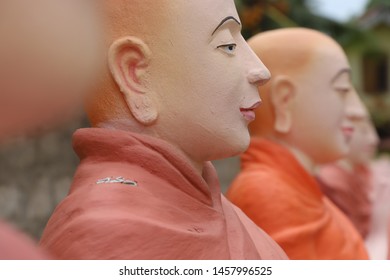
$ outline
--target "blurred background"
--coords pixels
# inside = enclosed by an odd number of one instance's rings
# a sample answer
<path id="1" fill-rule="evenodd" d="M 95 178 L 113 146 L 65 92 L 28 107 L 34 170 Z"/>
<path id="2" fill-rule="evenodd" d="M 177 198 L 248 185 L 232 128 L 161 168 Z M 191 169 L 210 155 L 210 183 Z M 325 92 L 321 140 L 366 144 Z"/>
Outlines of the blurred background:
<path id="1" fill-rule="evenodd" d="M 350 60 L 354 85 L 369 109 L 381 139 L 380 153 L 390 152 L 390 65 L 390 0 L 236 0 L 243 27 L 243 34 L 246 39 L 259 32 L 278 28 L 300 26 L 316 29 L 329 34 L 343 46 Z M 47 134 L 33 138 L 21 137 L 11 143 L 0 144 L 0 218 L 5 219 L 38 239 L 53 209 L 67 194 L 78 160 L 71 147 L 71 136 L 77 128 L 88 126 L 85 116 L 81 116 L 70 124 L 59 128 Z M 240 169 L 238 157 L 215 162 L 221 181 L 224 191 Z"/>

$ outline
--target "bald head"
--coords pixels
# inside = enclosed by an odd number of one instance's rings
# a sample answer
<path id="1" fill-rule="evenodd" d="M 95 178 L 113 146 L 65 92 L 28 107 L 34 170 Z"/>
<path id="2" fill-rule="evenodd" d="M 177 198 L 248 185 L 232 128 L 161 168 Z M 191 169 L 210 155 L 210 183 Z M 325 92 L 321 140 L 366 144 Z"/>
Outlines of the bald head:
<path id="1" fill-rule="evenodd" d="M 330 38 L 319 32 L 312 30 L 301 28 L 286 28 L 262 33 L 255 36 L 248 40 L 248 43 L 253 50 L 272 71 L 272 73 L 277 75 L 284 74 L 294 75 L 298 72 L 304 71 L 312 60 L 314 56 L 314 52 L 319 45 L 326 43 L 336 45 Z"/>
<path id="2" fill-rule="evenodd" d="M 145 40 L 149 37 L 159 33 L 164 27 L 164 25 L 169 18 L 170 13 L 168 9 L 167 0 L 112 0 L 110 1 L 102 1 L 101 4 L 105 15 L 107 38 L 109 45 L 114 40 L 120 37 L 130 35 L 139 37 Z"/>
<path id="3" fill-rule="evenodd" d="M 348 152 L 347 138 L 343 133 L 350 125 L 346 112 L 348 106 L 356 102 L 353 97 L 356 93 L 351 85 L 350 76 L 350 67 L 344 52 L 337 42 L 328 36 L 317 31 L 304 28 L 286 28 L 259 34 L 249 40 L 249 44 L 261 60 L 265 63 L 272 75 L 272 80 L 259 91 L 264 104 L 256 111 L 256 119 L 250 127 L 252 136 L 262 136 L 274 138 L 304 152 L 316 163 L 321 163 L 337 159 L 344 155 Z"/>
<path id="4" fill-rule="evenodd" d="M 272 82 L 277 80 L 281 77 L 287 77 L 292 80 L 297 80 L 303 77 L 309 82 L 310 78 L 310 68 L 314 62 L 324 55 L 324 50 L 330 50 L 343 53 L 341 47 L 330 37 L 318 31 L 304 28 L 285 28 L 261 33 L 254 36 L 248 40 L 248 43 L 255 53 L 261 59 L 271 72 L 272 78 L 271 82 L 262 87 L 260 93 L 264 104 L 256 111 L 256 120 L 250 125 L 251 134 L 255 136 L 262 136 L 274 133 L 275 114 L 270 92 L 273 88 L 274 83 Z"/>
<path id="5" fill-rule="evenodd" d="M 103 3 L 107 20 L 108 64 L 107 74 L 100 91 L 88 103 L 88 112 L 92 125 L 102 127 L 111 127 L 149 135 L 163 139 L 175 145 L 201 167 L 204 161 L 233 155 L 245 149 L 249 142 L 247 123 L 252 120 L 251 108 L 257 106 L 259 99 L 256 85 L 263 83 L 269 79 L 269 72 L 251 50 L 241 34 L 241 23 L 233 0 L 199 0 L 195 1 L 147 0 L 114 0 Z M 197 136 L 196 140 L 182 128 L 190 129 Z M 219 143 L 217 148 L 209 143 Z"/>
<path id="6" fill-rule="evenodd" d="M 248 40 L 248 43 L 254 51 L 261 59 L 272 71 L 273 74 L 294 74 L 305 70 L 315 57 L 316 52 L 320 48 L 334 48 L 341 49 L 337 42 L 328 36 L 320 32 L 314 30 L 303 28 L 285 28 L 266 32 L 256 35 Z"/>
<path id="7" fill-rule="evenodd" d="M 108 49 L 117 39 L 129 36 L 136 37 L 146 43 L 144 44 L 156 43 L 162 32 L 167 29 L 166 23 L 169 21 L 169 6 L 166 0 L 114 0 L 110 1 L 101 1 L 102 14 L 104 15 L 104 20 L 106 40 L 106 48 Z M 92 125 L 96 126 L 109 120 L 118 120 L 124 118 L 131 119 L 131 114 L 125 100 L 124 96 L 120 93 L 121 89 L 113 78 L 111 74 L 107 68 L 98 91 L 88 99 L 86 106 L 86 110 Z"/>
<path id="8" fill-rule="evenodd" d="M 134 69 L 128 70 L 130 77 L 125 77 L 126 80 L 131 79 L 136 83 L 144 81 L 142 91 L 151 91 L 152 83 L 156 84 L 156 90 L 163 92 L 160 80 L 164 83 L 174 84 L 186 73 L 192 73 L 192 67 L 202 67 L 198 63 L 190 63 L 193 50 L 201 52 L 202 48 L 196 46 L 207 46 L 216 35 L 216 29 L 220 23 L 224 23 L 217 30 L 225 30 L 227 26 L 240 27 L 239 18 L 233 0 L 197 0 L 195 4 L 188 1 L 154 0 L 114 0 L 112 1 L 102 1 L 103 14 L 105 15 L 106 38 L 107 46 L 111 55 L 108 59 L 110 65 L 99 91 L 89 99 L 86 109 L 92 125 L 97 126 L 107 122 L 125 120 L 129 122 L 135 118 L 138 123 L 138 114 L 132 110 L 128 100 L 124 93 L 124 88 L 128 87 L 136 91 L 141 91 L 136 85 L 129 85 L 128 81 L 121 84 L 117 71 L 113 73 L 112 65 L 124 57 L 124 52 L 128 51 L 126 56 L 133 56 L 131 64 Z M 229 34 L 220 35 L 222 41 L 232 41 Z M 151 100 L 139 102 L 145 104 L 151 104 Z M 221 22 L 225 18 L 230 19 L 226 22 Z M 169 90 L 169 95 L 176 92 Z M 221 5 L 227 7 L 221 10 Z M 181 57 L 180 62 L 175 58 Z M 183 68 L 185 64 L 192 64 Z M 264 71 L 267 77 L 268 71 Z M 199 85 L 203 82 L 198 80 Z M 230 18 L 234 17 L 235 21 Z M 125 42 L 126 38 L 130 39 Z"/>

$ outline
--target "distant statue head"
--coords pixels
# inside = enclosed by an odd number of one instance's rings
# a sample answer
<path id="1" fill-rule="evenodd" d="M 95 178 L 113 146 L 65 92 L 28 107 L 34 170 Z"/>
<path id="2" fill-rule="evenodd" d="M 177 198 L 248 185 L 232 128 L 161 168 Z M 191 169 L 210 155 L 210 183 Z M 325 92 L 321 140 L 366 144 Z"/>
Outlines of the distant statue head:
<path id="1" fill-rule="evenodd" d="M 234 155 L 245 150 L 249 143 L 248 123 L 254 119 L 253 109 L 258 106 L 260 101 L 257 90 L 258 85 L 266 82 L 270 77 L 270 73 L 249 47 L 241 35 L 241 25 L 233 0 L 199 0 L 195 1 L 149 0 L 114 0 L 105 2 L 104 10 L 107 20 L 108 64 L 109 70 L 101 90 L 93 96 L 88 104 L 88 112 L 91 122 L 95 126 L 113 127 L 150 135 L 163 139 L 176 146 L 197 164 L 206 161 Z"/>
<path id="2" fill-rule="evenodd" d="M 347 58 L 341 47 L 331 38 L 317 31 L 303 28 L 288 28 L 263 33 L 255 36 L 249 40 L 249 44 L 270 70 L 272 74 L 272 80 L 262 89 L 263 106 L 257 110 L 257 118 L 250 128 L 253 136 L 262 136 L 272 138 L 302 152 L 315 164 L 319 164 L 336 160 L 348 153 L 349 143 L 353 127 L 347 111 L 357 96 L 351 83 L 350 68 Z"/>
<path id="3" fill-rule="evenodd" d="M 0 6 L 0 140 L 41 126 L 45 127 L 54 125 L 66 119 L 80 107 L 82 100 L 90 85 L 95 82 L 99 61 L 100 36 L 98 15 L 93 2 L 88 0 L 2 0 Z"/>
<path id="4" fill-rule="evenodd" d="M 345 159 L 349 164 L 353 166 L 357 166 L 361 165 L 365 166 L 369 165 L 369 164 L 376 154 L 379 142 L 379 137 L 377 133 L 376 129 L 372 121 L 369 113 L 367 109 L 363 103 L 359 102 L 360 103 L 356 105 L 354 110 L 350 110 L 349 114 L 352 120 L 354 127 L 354 132 L 351 138 L 350 143 L 350 150 L 348 154 Z"/>

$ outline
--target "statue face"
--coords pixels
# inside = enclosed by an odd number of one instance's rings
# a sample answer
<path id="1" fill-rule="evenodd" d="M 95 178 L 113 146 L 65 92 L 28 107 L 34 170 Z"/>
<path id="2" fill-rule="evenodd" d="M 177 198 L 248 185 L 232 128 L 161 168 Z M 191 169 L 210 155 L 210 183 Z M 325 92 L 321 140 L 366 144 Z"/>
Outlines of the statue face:
<path id="1" fill-rule="evenodd" d="M 367 115 L 366 117 L 354 120 L 354 124 L 355 130 L 350 143 L 350 150 L 347 158 L 354 164 L 368 164 L 372 160 L 375 155 L 378 146 L 379 138 L 372 122 Z"/>
<path id="2" fill-rule="evenodd" d="M 319 47 L 315 55 L 311 64 L 298 78 L 297 84 L 299 89 L 300 95 L 294 118 L 295 125 L 294 132 L 300 149 L 304 151 L 312 158 L 314 162 L 320 164 L 336 160 L 348 153 L 349 147 L 349 141 L 353 132 L 353 126 L 349 118 L 346 113 L 349 106 L 351 106 L 356 94 L 351 83 L 349 65 L 345 55 L 341 49 L 333 45 Z"/>
<path id="3" fill-rule="evenodd" d="M 241 24 L 233 1 L 219 0 L 198 0 L 196 1 L 175 1 L 172 7 L 172 22 L 162 34 L 158 45 L 150 44 L 152 54 L 151 65 L 151 84 L 154 90 L 159 93 L 160 112 L 158 121 L 164 127 L 159 132 L 160 136 L 179 146 L 186 154 L 196 161 L 212 160 L 234 155 L 245 150 L 249 143 L 248 124 L 255 118 L 253 110 L 259 105 L 260 101 L 257 89 L 258 84 L 267 81 L 270 76 L 269 72 L 249 47 L 241 35 Z"/>
<path id="4" fill-rule="evenodd" d="M 5 0 L 0 3 L 0 36 L 2 40 L 0 47 L 0 139 L 17 134 L 24 133 L 28 130 L 42 126 L 50 126 L 62 121 L 76 111 L 83 96 L 96 71 L 98 58 L 98 23 L 93 8 L 88 1 L 38 0 L 34 1 L 22 0 Z"/>

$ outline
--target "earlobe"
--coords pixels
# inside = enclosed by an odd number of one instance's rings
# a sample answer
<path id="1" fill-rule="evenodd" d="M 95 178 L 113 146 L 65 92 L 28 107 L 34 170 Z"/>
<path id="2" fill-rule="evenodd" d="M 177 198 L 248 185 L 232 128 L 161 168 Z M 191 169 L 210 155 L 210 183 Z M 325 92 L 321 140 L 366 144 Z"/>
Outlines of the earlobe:
<path id="1" fill-rule="evenodd" d="M 149 48 L 143 41 L 138 38 L 129 36 L 116 40 L 110 47 L 108 57 L 109 68 L 114 79 L 125 98 L 126 103 L 135 119 L 143 125 L 151 125 L 157 120 L 158 114 L 157 107 L 154 101 L 154 95 L 150 88 L 148 88 L 148 75 L 147 71 L 150 64 L 151 53 Z"/>
<path id="2" fill-rule="evenodd" d="M 282 76 L 278 76 L 272 80 L 271 91 L 271 101 L 273 105 L 274 109 L 275 117 L 274 127 L 275 131 L 279 133 L 286 134 L 290 132 L 292 125 L 292 115 L 291 108 L 292 102 L 295 96 L 295 87 L 293 82 L 287 77 Z"/>

